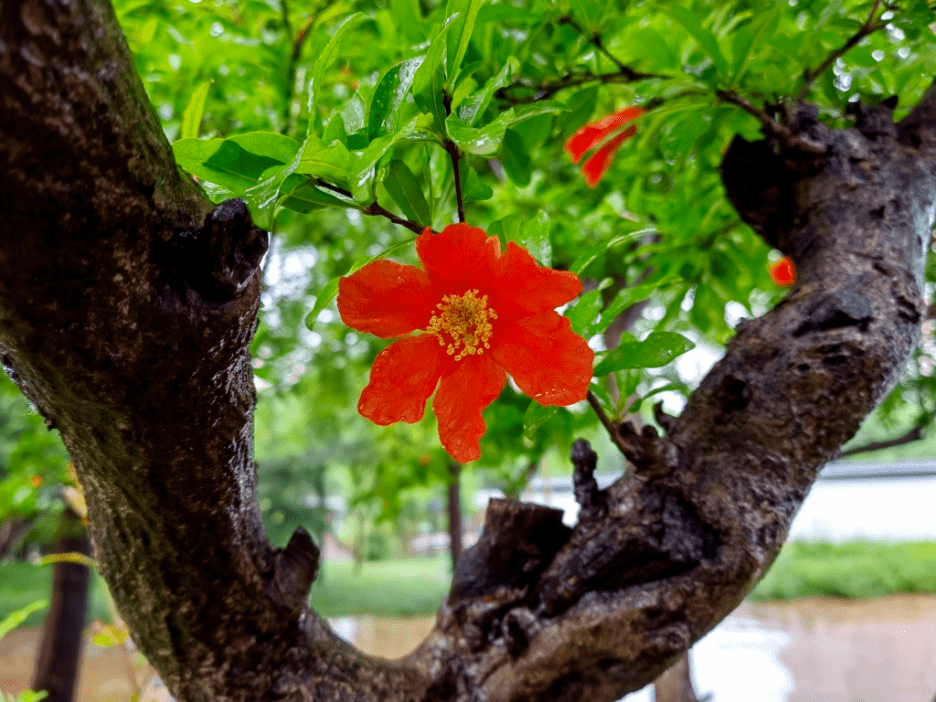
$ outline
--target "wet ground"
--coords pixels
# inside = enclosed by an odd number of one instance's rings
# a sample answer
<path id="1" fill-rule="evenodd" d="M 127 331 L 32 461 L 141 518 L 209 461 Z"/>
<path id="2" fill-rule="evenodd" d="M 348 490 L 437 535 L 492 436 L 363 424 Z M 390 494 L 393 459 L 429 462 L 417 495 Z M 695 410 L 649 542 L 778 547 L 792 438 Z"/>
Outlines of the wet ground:
<path id="1" fill-rule="evenodd" d="M 815 599 L 781 603 L 745 603 L 694 648 L 692 655 L 694 681 L 698 694 L 715 693 L 711 702 L 933 702 L 936 691 L 936 596 L 902 595 L 861 602 Z M 368 653 L 398 658 L 416 646 L 433 625 L 433 617 L 397 619 L 366 617 L 333 619 L 334 629 Z M 91 644 L 86 650 L 78 702 L 128 702 L 132 691 L 131 674 L 142 684 L 149 670 L 116 649 L 104 649 Z M 39 629 L 13 631 L 0 644 L 0 690 L 13 693 L 28 685 Z M 653 693 L 645 690 L 626 697 L 626 702 L 650 702 Z"/>

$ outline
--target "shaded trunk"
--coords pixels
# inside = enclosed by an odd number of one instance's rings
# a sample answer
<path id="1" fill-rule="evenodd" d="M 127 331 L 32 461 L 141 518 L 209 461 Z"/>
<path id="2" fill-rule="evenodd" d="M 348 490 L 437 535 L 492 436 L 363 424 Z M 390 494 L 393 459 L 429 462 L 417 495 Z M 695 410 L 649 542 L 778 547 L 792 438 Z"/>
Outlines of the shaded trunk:
<path id="1" fill-rule="evenodd" d="M 683 655 L 654 682 L 655 702 L 700 702 L 693 689 L 690 672 L 689 652 Z"/>
<path id="2" fill-rule="evenodd" d="M 453 570 L 457 565 L 463 550 L 463 525 L 460 490 L 460 478 L 461 466 L 457 463 L 451 463 L 449 467 L 450 477 L 447 494 L 448 527 L 450 548 Z"/>
<path id="3" fill-rule="evenodd" d="M 30 687 L 37 691 L 48 692 L 47 702 L 71 702 L 75 697 L 88 610 L 89 568 L 83 564 L 68 562 L 58 562 L 53 564 L 51 603 L 45 621 Z M 56 542 L 56 553 L 78 553 L 91 556 L 91 546 L 84 527 L 79 517 L 69 510 L 64 510 L 62 518 L 62 529 L 64 533 Z"/>

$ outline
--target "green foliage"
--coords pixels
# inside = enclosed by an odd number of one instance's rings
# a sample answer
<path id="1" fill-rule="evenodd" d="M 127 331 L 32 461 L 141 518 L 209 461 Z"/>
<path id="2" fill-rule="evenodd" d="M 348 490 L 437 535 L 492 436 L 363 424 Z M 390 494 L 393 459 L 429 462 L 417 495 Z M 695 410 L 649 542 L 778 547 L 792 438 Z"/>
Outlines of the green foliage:
<path id="1" fill-rule="evenodd" d="M 874 16 L 886 26 L 865 36 L 807 85 L 805 77 L 826 61 L 869 19 L 873 3 L 806 0 L 763 7 L 745 0 L 725 4 L 702 0 L 621 6 L 602 0 L 451 0 L 436 3 L 396 0 L 382 5 L 361 0 L 327 4 L 327 11 L 286 18 L 277 6 L 247 4 L 236 18 L 227 6 L 209 3 L 166 10 L 156 23 L 214 48 L 214 64 L 236 67 L 241 45 L 263 46 L 258 61 L 226 74 L 179 46 L 175 82 L 205 92 L 203 142 L 179 141 L 173 146 L 182 167 L 212 185 L 216 198 L 244 195 L 259 218 L 277 229 L 276 261 L 310 261 L 289 294 L 268 293 L 256 344 L 256 373 L 263 383 L 257 435 L 272 442 L 282 431 L 265 419 L 262 404 L 292 395 L 306 432 L 292 443 L 294 457 L 323 447 L 330 471 L 356 476 L 346 488 L 394 515 L 417 485 L 446 482 L 445 458 L 438 455 L 431 416 L 415 427 L 374 428 L 359 420 L 354 408 L 371 360 L 384 343 L 343 328 L 334 307 L 338 278 L 383 255 L 413 264 L 412 232 L 454 221 L 456 176 L 469 222 L 526 247 L 543 264 L 571 270 L 583 277 L 586 292 L 563 312 L 599 352 L 592 392 L 609 415 L 639 410 L 649 422 L 647 398 L 684 396 L 698 378 L 679 376 L 671 362 L 696 344 L 716 349 L 729 338 L 738 319 L 765 313 L 783 294 L 769 280 L 768 263 L 774 255 L 741 221 L 725 198 L 718 171 L 721 155 L 735 135 L 758 139 L 759 121 L 724 96 L 734 95 L 755 105 L 792 105 L 799 96 L 818 104 L 821 118 L 837 127 L 849 123 L 848 102 L 899 95 L 901 113 L 919 97 L 936 68 L 936 44 L 927 3 L 915 2 Z M 596 418 L 584 408 L 540 408 L 508 387 L 485 414 L 489 428 L 479 463 L 510 479 L 552 450 L 565 451 L 574 432 L 597 431 Z M 578 127 L 631 103 L 645 107 L 634 137 L 621 147 L 610 170 L 594 189 L 587 187 L 561 147 Z M 151 43 L 138 56 L 152 94 L 173 101 L 173 115 L 196 103 L 198 95 L 166 91 L 167 64 Z M 920 406 L 936 407 L 936 389 L 922 372 L 896 394 L 909 398 L 908 386 L 927 397 Z M 410 222 L 412 233 L 374 216 L 375 204 Z M 131 36 L 143 16 L 125 7 L 120 15 Z M 623 339 L 615 320 L 642 308 Z M 213 10 L 222 29 L 198 39 Z M 619 65 L 651 77 L 627 81 Z M 299 26 L 308 27 L 298 54 L 294 53 Z M 231 105 L 239 90 L 247 95 L 243 105 Z M 356 445 L 349 455 L 328 448 Z M 170 117 L 166 133 L 179 133 Z"/>

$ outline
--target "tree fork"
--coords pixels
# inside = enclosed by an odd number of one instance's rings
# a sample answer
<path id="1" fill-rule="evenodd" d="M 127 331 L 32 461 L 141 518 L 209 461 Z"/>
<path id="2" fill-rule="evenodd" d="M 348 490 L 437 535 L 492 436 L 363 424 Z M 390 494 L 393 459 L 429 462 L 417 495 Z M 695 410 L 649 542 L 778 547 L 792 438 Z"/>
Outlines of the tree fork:
<path id="1" fill-rule="evenodd" d="M 740 325 L 736 337 L 664 437 L 622 434 L 620 445 L 640 456 L 641 468 L 598 494 L 590 487 L 587 451 L 579 451 L 581 495 L 593 506 L 570 531 L 548 511 L 515 503 L 495 504 L 479 546 L 466 553 L 435 630 L 417 651 L 397 663 L 367 657 L 336 637 L 304 602 L 319 561 L 314 543 L 300 532 L 283 552 L 272 548 L 263 532 L 255 498 L 256 467 L 252 457 L 253 382 L 248 349 L 256 322 L 260 283 L 256 268 L 263 237 L 236 203 L 218 213 L 194 184 L 180 174 L 138 78 L 111 9 L 104 0 L 19 0 L 0 7 L 0 347 L 20 387 L 66 442 L 88 499 L 91 534 L 101 570 L 135 639 L 180 702 L 295 700 L 612 700 L 651 681 L 734 608 L 771 564 L 814 477 L 899 377 L 923 319 L 922 272 L 936 207 L 936 90 L 931 89 L 905 120 L 895 126 L 886 106 L 859 110 L 855 129 L 832 131 L 803 111 L 787 128 L 800 139 L 732 146 L 722 172 L 732 200 L 747 222 L 796 261 L 800 281 L 785 301 L 763 318 Z M 823 146 L 798 153 L 797 143 Z"/>

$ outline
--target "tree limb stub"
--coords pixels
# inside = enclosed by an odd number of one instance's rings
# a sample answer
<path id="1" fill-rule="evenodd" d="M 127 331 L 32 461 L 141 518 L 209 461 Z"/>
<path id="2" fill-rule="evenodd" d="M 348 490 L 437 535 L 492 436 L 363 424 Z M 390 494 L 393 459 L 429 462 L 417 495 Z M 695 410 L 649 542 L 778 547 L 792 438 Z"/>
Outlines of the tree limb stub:
<path id="1" fill-rule="evenodd" d="M 318 566 L 318 549 L 302 531 L 280 552 L 264 536 L 256 504 L 252 436 L 253 383 L 248 351 L 256 320 L 260 280 L 255 271 L 266 239 L 236 202 L 215 210 L 194 184 L 181 176 L 134 70 L 111 9 L 103 0 L 22 0 L 0 6 L 0 193 L 0 351 L 24 392 L 63 436 L 87 495 L 96 556 L 134 639 L 181 702 L 340 700 L 612 700 L 649 682 L 732 610 L 768 568 L 816 474 L 896 381 L 917 339 L 923 314 L 923 264 L 936 208 L 936 90 L 931 89 L 906 119 L 894 126 L 886 107 L 862 109 L 855 129 L 831 131 L 805 111 L 789 125 L 796 135 L 823 147 L 814 153 L 768 141 L 749 144 L 738 139 L 726 155 L 722 174 L 730 197 L 746 222 L 795 260 L 799 280 L 787 299 L 762 319 L 740 324 L 736 338 L 663 437 L 623 437 L 627 450 L 641 451 L 639 469 L 600 493 L 591 482 L 592 458 L 581 444 L 575 457 L 582 518 L 569 530 L 554 510 L 507 501 L 493 503 L 480 544 L 465 554 L 434 631 L 416 652 L 396 663 L 365 656 L 335 636 L 304 602 Z"/>

